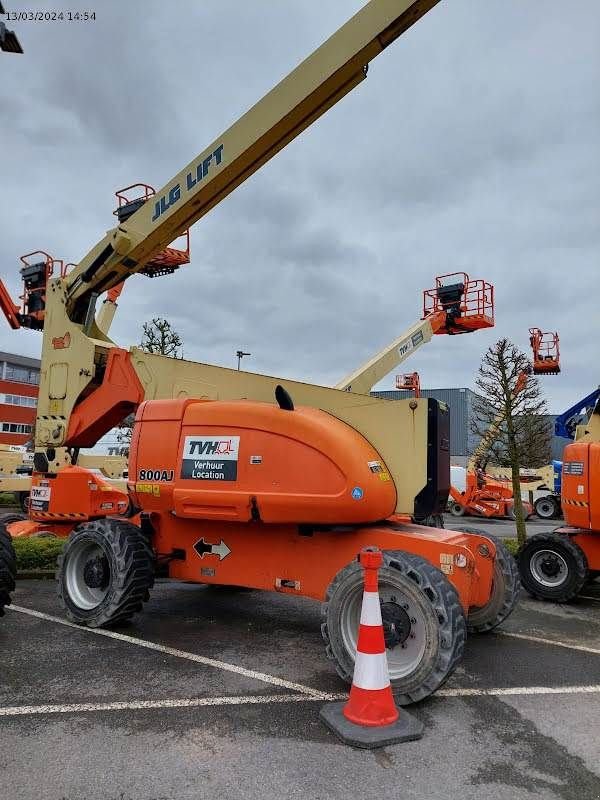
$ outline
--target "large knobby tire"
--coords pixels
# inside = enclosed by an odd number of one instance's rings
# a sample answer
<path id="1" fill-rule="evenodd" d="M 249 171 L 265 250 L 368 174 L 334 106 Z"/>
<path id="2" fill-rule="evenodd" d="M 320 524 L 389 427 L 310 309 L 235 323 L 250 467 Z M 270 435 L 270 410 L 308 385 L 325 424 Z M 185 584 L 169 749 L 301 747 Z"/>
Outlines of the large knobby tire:
<path id="1" fill-rule="evenodd" d="M 578 595 L 587 580 L 588 572 L 587 560 L 582 549 L 566 535 L 555 533 L 542 533 L 529 538 L 516 555 L 522 583 L 525 589 L 535 598 L 563 603 L 573 599 Z"/>
<path id="2" fill-rule="evenodd" d="M 10 595 L 15 587 L 16 571 L 16 557 L 11 538 L 5 526 L 0 523 L 0 617 L 4 616 L 4 607 L 10 604 L 11 600 Z"/>
<path id="3" fill-rule="evenodd" d="M 18 522 L 25 521 L 27 518 L 27 516 L 21 513 L 15 512 L 7 512 L 9 513 L 0 514 L 0 526 L 7 526 L 13 523 Z"/>
<path id="4" fill-rule="evenodd" d="M 470 528 L 464 528 L 460 532 L 485 536 L 494 542 L 496 549 L 496 555 L 494 565 L 492 591 L 489 601 L 483 606 L 470 608 L 467 618 L 467 627 L 469 632 L 476 633 L 486 633 L 492 630 L 502 623 L 512 613 L 518 602 L 521 589 L 521 584 L 518 567 L 515 559 L 501 539 L 488 533 L 482 529 Z"/>
<path id="5" fill-rule="evenodd" d="M 556 499 L 549 495 L 537 499 L 534 504 L 534 509 L 536 514 L 539 518 L 548 520 L 556 518 L 558 515 L 559 509 L 559 505 L 556 500 Z"/>
<path id="6" fill-rule="evenodd" d="M 23 513 L 26 514 L 28 513 L 30 500 L 30 492 L 19 492 L 18 497 L 19 505 Z"/>
<path id="7" fill-rule="evenodd" d="M 383 567 L 379 571 L 379 590 L 391 684 L 398 703 L 404 705 L 420 701 L 437 690 L 454 670 L 462 655 L 466 637 L 466 623 L 457 592 L 443 574 L 423 558 L 403 551 L 383 551 Z M 327 657 L 332 660 L 340 677 L 348 683 L 352 681 L 363 591 L 363 571 L 358 562 L 351 562 L 337 574 L 330 585 L 322 609 L 322 634 L 325 641 Z"/>
<path id="8" fill-rule="evenodd" d="M 102 627 L 128 620 L 133 614 L 141 610 L 143 602 L 149 599 L 149 591 L 154 581 L 155 556 L 149 543 L 138 527 L 122 519 L 108 518 L 85 523 L 76 528 L 70 536 L 58 560 L 58 596 L 69 618 L 75 623 L 92 627 Z"/>

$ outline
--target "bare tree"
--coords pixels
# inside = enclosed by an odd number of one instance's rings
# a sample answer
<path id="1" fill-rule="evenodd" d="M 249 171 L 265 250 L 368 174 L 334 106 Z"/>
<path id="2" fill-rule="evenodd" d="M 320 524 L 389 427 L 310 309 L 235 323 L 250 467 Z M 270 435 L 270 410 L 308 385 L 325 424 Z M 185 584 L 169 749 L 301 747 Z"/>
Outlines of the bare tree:
<path id="1" fill-rule="evenodd" d="M 153 318 L 150 322 L 143 323 L 143 334 L 140 347 L 148 353 L 154 353 L 175 358 L 183 358 L 182 350 L 183 344 L 181 337 L 172 327 L 171 323 L 167 320 L 163 318 Z"/>
<path id="2" fill-rule="evenodd" d="M 174 358 L 183 358 L 183 342 L 180 336 L 173 328 L 168 320 L 159 317 L 143 324 L 143 332 L 140 347 L 146 352 Z M 120 424 L 116 438 L 119 443 L 129 447 L 135 415 L 130 415 Z"/>
<path id="3" fill-rule="evenodd" d="M 522 466 L 528 468 L 536 468 L 548 465 L 552 458 L 552 445 L 553 425 L 548 417 L 541 415 L 526 415 L 520 420 L 522 427 L 517 433 L 517 448 L 519 455 L 519 461 Z M 510 457 L 503 437 L 491 445 L 487 462 L 504 467 L 510 467 Z"/>
<path id="4" fill-rule="evenodd" d="M 511 342 L 504 337 L 490 347 L 483 357 L 476 381 L 478 393 L 474 403 L 473 431 L 482 438 L 477 467 L 483 467 L 492 456 L 502 464 L 510 467 L 511 471 L 517 538 L 520 545 L 526 541 L 525 519 L 520 490 L 520 468 L 531 460 L 548 463 L 549 457 L 550 431 L 547 418 L 547 409 L 537 378 L 533 375 L 530 360 Z"/>

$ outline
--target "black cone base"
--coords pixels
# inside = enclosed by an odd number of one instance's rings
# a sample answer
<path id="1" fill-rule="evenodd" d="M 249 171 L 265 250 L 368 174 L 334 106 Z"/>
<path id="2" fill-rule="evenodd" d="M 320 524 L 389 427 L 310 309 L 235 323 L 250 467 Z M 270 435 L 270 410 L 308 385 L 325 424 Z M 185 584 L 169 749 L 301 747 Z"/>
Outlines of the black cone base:
<path id="1" fill-rule="evenodd" d="M 401 708 L 398 721 L 390 725 L 378 727 L 370 727 L 360 726 L 348 721 L 342 712 L 346 702 L 337 702 L 324 705 L 320 711 L 320 718 L 329 729 L 344 743 L 358 748 L 373 749 L 404 742 L 421 739 L 424 732 L 424 725 Z"/>

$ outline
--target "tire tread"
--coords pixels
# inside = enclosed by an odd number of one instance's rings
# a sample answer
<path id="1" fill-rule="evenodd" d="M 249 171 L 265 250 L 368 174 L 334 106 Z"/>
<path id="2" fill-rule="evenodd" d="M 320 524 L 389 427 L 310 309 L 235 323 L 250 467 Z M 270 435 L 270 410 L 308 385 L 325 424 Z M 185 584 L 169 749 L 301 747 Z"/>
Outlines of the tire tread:
<path id="1" fill-rule="evenodd" d="M 57 558 L 57 585 L 58 597 L 69 619 L 78 624 L 94 627 L 104 627 L 122 622 L 131 618 L 134 614 L 142 609 L 143 603 L 149 599 L 149 592 L 154 582 L 154 552 L 139 528 L 123 519 L 107 518 L 85 523 L 73 531 L 63 551 Z M 114 577 L 114 587 L 108 603 L 101 603 L 95 610 L 96 614 L 79 614 L 69 602 L 63 577 L 64 568 L 71 547 L 86 534 L 96 537 L 100 536 L 104 538 L 112 551 L 117 568 Z"/>
<path id="2" fill-rule="evenodd" d="M 4 615 L 4 607 L 11 604 L 11 592 L 14 591 L 16 583 L 16 557 L 11 538 L 5 525 L 0 522 L 0 617 Z"/>
<path id="3" fill-rule="evenodd" d="M 395 698 L 400 705 L 406 705 L 420 701 L 440 688 L 455 669 L 463 655 L 467 632 L 465 618 L 458 594 L 453 586 L 446 578 L 443 573 L 422 557 L 403 551 L 383 551 L 384 566 L 396 568 L 415 583 L 427 598 L 434 610 L 438 619 L 440 640 L 442 644 L 437 655 L 436 663 L 426 679 L 417 687 L 409 691 L 399 691 L 398 687 L 392 682 Z M 356 562 L 352 562 L 338 572 L 327 589 L 326 597 L 321 608 L 321 631 L 325 644 L 326 657 L 332 661 L 339 676 L 347 683 L 352 683 L 353 673 L 336 658 L 328 630 L 328 610 L 331 599 L 342 583 L 354 574 L 358 566 Z"/>

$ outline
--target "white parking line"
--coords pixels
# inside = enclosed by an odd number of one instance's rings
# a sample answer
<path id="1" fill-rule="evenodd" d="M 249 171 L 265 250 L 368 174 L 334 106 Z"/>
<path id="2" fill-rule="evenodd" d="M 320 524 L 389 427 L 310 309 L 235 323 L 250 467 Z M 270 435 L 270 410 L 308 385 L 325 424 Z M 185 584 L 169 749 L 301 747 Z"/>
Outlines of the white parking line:
<path id="1" fill-rule="evenodd" d="M 328 694 L 307 686 L 233 664 L 214 659 L 123 634 L 103 629 L 79 626 L 64 619 L 50 615 L 31 609 L 12 604 L 7 609 L 75 629 L 80 632 L 89 633 L 124 642 L 204 665 L 280 687 L 299 692 L 315 699 L 326 699 Z"/>
<path id="2" fill-rule="evenodd" d="M 434 696 L 455 697 L 484 696 L 504 696 L 527 695 L 573 694 L 589 694 L 600 693 L 600 685 L 583 685 L 579 686 L 545 687 L 539 686 L 523 687 L 487 688 L 471 688 L 441 689 L 436 692 Z"/>
<path id="3" fill-rule="evenodd" d="M 0 717 L 11 717 L 58 714 L 173 709 L 251 705 L 281 704 L 299 702 L 315 702 L 338 701 L 347 699 L 348 695 L 322 692 L 321 696 L 301 694 L 257 695 L 151 700 L 121 701 L 106 703 L 51 704 L 35 706 L 16 706 L 0 708 Z M 471 688 L 441 689 L 432 697 L 449 697 L 522 696 L 574 694 L 600 694 L 600 685 L 544 687 L 537 686 L 529 687 Z"/>
<path id="4" fill-rule="evenodd" d="M 92 712 L 157 709 L 213 707 L 218 706 L 228 706 L 298 702 L 308 702 L 345 699 L 346 695 L 328 694 L 322 692 L 322 696 L 309 696 L 301 694 L 258 695 L 152 700 L 143 700 L 103 703 L 55 704 L 49 705 L 0 707 L 0 717 L 24 716 L 41 714 L 87 713 Z"/>
<path id="5" fill-rule="evenodd" d="M 542 644 L 550 645 L 597 655 L 600 655 L 600 649 L 584 645 L 580 645 L 531 635 L 504 631 L 498 631 L 498 634 L 502 636 L 524 640 Z"/>

